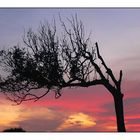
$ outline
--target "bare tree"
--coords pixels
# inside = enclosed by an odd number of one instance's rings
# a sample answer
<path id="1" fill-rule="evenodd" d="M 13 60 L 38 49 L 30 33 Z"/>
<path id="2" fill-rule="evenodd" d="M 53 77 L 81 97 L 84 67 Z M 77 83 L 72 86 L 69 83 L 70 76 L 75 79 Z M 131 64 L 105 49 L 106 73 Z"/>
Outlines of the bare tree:
<path id="1" fill-rule="evenodd" d="M 25 35 L 23 40 L 25 45 L 23 48 L 16 46 L 10 49 L 6 50 L 1 50 L 0 55 L 1 59 L 1 67 L 8 72 L 5 77 L 1 76 L 0 81 L 0 87 L 1 91 L 7 96 L 7 98 L 19 104 L 25 101 L 32 100 L 36 101 L 43 97 L 53 90 L 55 93 L 55 97 L 57 98 L 61 96 L 61 89 L 68 87 L 87 87 L 97 85 L 103 85 L 110 92 L 114 99 L 115 109 L 116 112 L 117 128 L 119 132 L 125 132 L 124 114 L 123 109 L 123 95 L 121 90 L 122 74 L 122 69 L 120 72 L 118 80 L 117 80 L 112 71 L 106 64 L 100 53 L 99 48 L 97 43 L 91 46 L 90 40 L 90 36 L 86 37 L 84 30 L 84 27 L 81 21 L 78 20 L 77 17 L 73 18 L 67 20 L 70 26 L 70 29 L 60 18 L 60 22 L 63 30 L 63 34 L 61 37 L 57 35 L 56 25 L 54 20 L 54 24 L 44 24 L 40 26 L 39 32 L 35 33 L 31 28 Z M 30 92 L 35 89 L 41 89 L 43 88 L 45 92 L 41 95 Z"/>

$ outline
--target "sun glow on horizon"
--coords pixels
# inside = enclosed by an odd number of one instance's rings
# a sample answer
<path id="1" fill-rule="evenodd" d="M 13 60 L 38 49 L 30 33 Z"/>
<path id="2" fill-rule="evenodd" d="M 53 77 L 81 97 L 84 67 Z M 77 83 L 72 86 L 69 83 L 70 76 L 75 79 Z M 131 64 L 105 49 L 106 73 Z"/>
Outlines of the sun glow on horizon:
<path id="1" fill-rule="evenodd" d="M 13 126 L 17 126 L 17 124 L 14 124 L 15 121 L 19 119 L 20 109 L 22 107 L 18 106 L 12 106 L 11 104 L 7 105 L 4 104 L 0 106 L 0 126 L 8 127 Z"/>
<path id="2" fill-rule="evenodd" d="M 76 113 L 69 116 L 57 130 L 59 131 L 61 130 L 65 130 L 73 128 L 82 128 L 80 129 L 84 128 L 87 128 L 92 127 L 96 125 L 95 119 L 92 117 L 86 114 L 79 112 L 81 113 Z"/>

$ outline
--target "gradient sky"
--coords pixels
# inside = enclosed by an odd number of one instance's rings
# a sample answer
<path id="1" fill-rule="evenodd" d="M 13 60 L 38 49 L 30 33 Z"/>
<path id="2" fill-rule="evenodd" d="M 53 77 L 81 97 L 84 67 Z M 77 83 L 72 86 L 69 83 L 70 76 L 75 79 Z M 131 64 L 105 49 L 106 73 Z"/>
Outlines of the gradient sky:
<path id="1" fill-rule="evenodd" d="M 78 18 L 82 20 L 87 34 L 91 31 L 92 33 L 92 38 L 93 44 L 96 40 L 99 45 L 101 53 L 107 63 L 113 70 L 116 76 L 118 76 L 119 70 L 123 69 L 123 76 L 122 91 L 124 94 L 124 99 L 125 121 L 127 131 L 140 131 L 140 93 L 139 95 L 140 87 L 140 74 L 139 76 L 140 68 L 140 9 L 54 9 L 48 8 L 50 9 L 0 9 L 0 49 L 11 47 L 17 44 L 22 44 L 22 38 L 25 30 L 31 27 L 36 31 L 41 21 L 51 21 L 54 17 L 59 24 L 58 17 L 59 13 L 64 20 L 72 15 L 77 14 Z M 64 89 L 62 92 L 63 96 L 56 100 L 53 93 L 50 94 L 46 97 L 37 102 L 27 102 L 17 106 L 12 106 L 13 103 L 6 100 L 1 93 L 0 108 L 0 131 L 6 128 L 15 127 L 21 127 L 27 131 L 96 131 L 116 131 L 116 124 L 113 100 L 111 95 L 103 86 L 95 86 L 88 88 Z"/>

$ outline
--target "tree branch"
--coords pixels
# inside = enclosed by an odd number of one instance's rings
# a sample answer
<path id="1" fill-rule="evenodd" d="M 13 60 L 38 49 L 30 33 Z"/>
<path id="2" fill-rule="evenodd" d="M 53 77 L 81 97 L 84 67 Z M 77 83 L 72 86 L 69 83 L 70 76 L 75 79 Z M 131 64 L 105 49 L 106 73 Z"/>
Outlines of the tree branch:
<path id="1" fill-rule="evenodd" d="M 109 68 L 108 68 L 103 59 L 101 55 L 100 54 L 98 44 L 96 41 L 95 46 L 96 44 L 97 54 L 98 58 L 101 60 L 102 64 L 106 70 L 106 74 L 107 72 L 108 74 L 111 78 L 116 86 L 117 86 L 117 81 L 114 76 L 112 70 Z"/>
<path id="2" fill-rule="evenodd" d="M 104 82 L 106 81 L 102 80 L 95 80 L 93 81 L 86 82 L 76 83 L 66 83 L 62 86 L 65 87 L 78 87 L 76 86 L 83 87 L 89 87 L 95 85 L 104 85 Z"/>

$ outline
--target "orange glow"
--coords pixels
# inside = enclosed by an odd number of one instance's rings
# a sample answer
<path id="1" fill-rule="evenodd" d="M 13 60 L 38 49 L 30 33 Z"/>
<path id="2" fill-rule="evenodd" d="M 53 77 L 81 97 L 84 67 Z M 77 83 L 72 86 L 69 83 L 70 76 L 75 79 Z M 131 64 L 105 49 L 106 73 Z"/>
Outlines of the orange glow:
<path id="1" fill-rule="evenodd" d="M 76 127 L 83 128 L 87 128 L 92 127 L 96 125 L 95 119 L 94 118 L 90 116 L 80 112 L 81 113 L 76 113 L 69 116 L 57 130 L 59 131 L 62 130 L 68 129 L 74 127 L 72 128 Z"/>
<path id="2" fill-rule="evenodd" d="M 109 125 L 111 126 L 107 126 L 106 129 L 110 131 L 116 131 L 117 130 L 117 126 L 113 125 Z"/>
<path id="3" fill-rule="evenodd" d="M 14 126 L 12 125 L 16 126 L 18 125 L 14 124 L 15 121 L 19 119 L 19 114 L 20 106 L 12 106 L 11 104 L 7 105 L 4 104 L 0 106 L 0 126 L 7 127 L 13 126 L 12 127 Z"/>
<path id="4" fill-rule="evenodd" d="M 34 107 L 30 108 L 23 108 L 23 110 L 19 113 L 21 113 L 20 116 L 20 121 L 23 120 L 27 120 L 31 118 L 33 119 L 40 118 L 49 120 L 53 120 L 56 119 L 57 115 L 56 116 L 56 112 L 52 111 L 54 110 L 49 109 L 46 107 Z"/>

